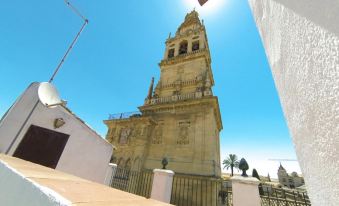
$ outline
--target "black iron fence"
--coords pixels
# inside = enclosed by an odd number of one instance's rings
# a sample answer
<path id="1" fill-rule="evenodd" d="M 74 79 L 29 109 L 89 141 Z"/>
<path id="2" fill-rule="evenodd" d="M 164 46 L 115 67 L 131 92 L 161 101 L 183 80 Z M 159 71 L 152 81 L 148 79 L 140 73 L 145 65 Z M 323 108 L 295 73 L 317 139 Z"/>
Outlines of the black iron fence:
<path id="1" fill-rule="evenodd" d="M 153 176 L 153 172 L 150 170 L 136 171 L 132 171 L 128 169 L 122 168 L 116 168 L 113 172 L 114 175 L 112 176 L 111 183 L 111 187 L 131 193 L 148 198 L 150 198 L 152 188 Z"/>
<path id="2" fill-rule="evenodd" d="M 232 189 L 220 179 L 211 177 L 193 176 L 183 175 L 179 174 L 175 174 L 173 180 L 171 198 L 171 204 L 178 206 L 222 206 L 220 205 L 228 206 L 232 205 Z"/>
<path id="3" fill-rule="evenodd" d="M 139 111 L 134 111 L 136 112 L 129 112 L 121 113 L 113 114 L 109 114 L 108 120 L 123 119 L 129 118 L 132 117 L 139 117 L 143 114 Z"/>
<path id="4" fill-rule="evenodd" d="M 181 174 L 175 174 L 173 180 L 170 203 L 177 206 L 232 206 L 232 188 L 230 183 L 219 178 L 187 175 Z M 113 175 L 111 181 L 111 187 L 131 193 L 148 198 L 150 198 L 153 180 L 153 171 L 149 170 L 137 171 L 133 171 L 123 168 L 117 168 L 113 171 Z M 262 206 L 311 206 L 309 198 L 306 192 L 302 192 L 291 190 L 292 191 L 273 187 L 266 185 L 260 185 L 259 190 Z"/>
<path id="5" fill-rule="evenodd" d="M 311 206 L 311 204 L 308 196 L 306 192 L 290 191 L 283 189 L 270 187 L 270 186 L 261 185 L 260 184 L 259 189 L 261 200 L 261 205 L 264 206 Z"/>

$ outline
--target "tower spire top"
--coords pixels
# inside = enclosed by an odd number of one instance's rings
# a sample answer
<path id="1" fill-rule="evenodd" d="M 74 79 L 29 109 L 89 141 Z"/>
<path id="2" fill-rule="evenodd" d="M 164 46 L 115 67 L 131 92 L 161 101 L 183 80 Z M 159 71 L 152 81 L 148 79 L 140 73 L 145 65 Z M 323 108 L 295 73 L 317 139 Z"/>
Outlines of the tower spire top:
<path id="1" fill-rule="evenodd" d="M 177 31 L 177 33 L 183 30 L 185 30 L 185 28 L 188 28 L 193 25 L 200 26 L 202 25 L 200 20 L 199 18 L 199 14 L 195 9 L 195 7 L 191 12 L 186 14 L 184 21 L 179 27 Z"/>

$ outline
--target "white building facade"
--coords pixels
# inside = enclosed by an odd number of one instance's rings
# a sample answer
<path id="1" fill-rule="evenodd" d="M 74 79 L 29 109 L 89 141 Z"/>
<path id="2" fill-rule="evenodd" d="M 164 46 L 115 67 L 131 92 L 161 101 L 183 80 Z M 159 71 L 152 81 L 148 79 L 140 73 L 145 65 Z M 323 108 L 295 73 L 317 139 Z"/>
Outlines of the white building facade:
<path id="1" fill-rule="evenodd" d="M 0 153 L 2 153 L 20 158 L 78 176 L 95 182 L 104 183 L 107 170 L 113 151 L 112 145 L 105 140 L 75 115 L 65 106 L 60 104 L 50 107 L 43 105 L 39 98 L 39 89 L 41 85 L 49 83 L 38 83 L 36 82 L 31 84 L 6 113 L 2 118 L 0 122 Z"/>

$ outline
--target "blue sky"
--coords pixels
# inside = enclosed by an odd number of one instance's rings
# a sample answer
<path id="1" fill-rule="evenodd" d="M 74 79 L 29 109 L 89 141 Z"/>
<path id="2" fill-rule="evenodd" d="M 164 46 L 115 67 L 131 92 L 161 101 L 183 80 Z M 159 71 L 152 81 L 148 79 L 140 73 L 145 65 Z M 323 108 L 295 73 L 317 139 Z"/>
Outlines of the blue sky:
<path id="1" fill-rule="evenodd" d="M 109 113 L 136 111 L 138 106 L 142 105 L 147 93 L 151 77 L 159 78 L 158 64 L 162 59 L 165 46 L 164 42 L 170 32 L 174 33 L 184 18 L 185 14 L 193 9 L 195 0 L 149 0 L 145 1 L 135 0 L 116 1 L 108 0 L 95 1 L 85 0 L 73 0 L 72 3 L 90 20 L 78 42 L 55 79 L 54 83 L 64 99 L 68 101 L 68 107 L 104 136 L 106 132 L 106 128 L 102 121 L 107 118 Z M 259 35 L 246 0 L 210 0 L 203 8 L 195 6 L 206 25 L 212 59 L 212 68 L 215 80 L 214 94 L 218 95 L 224 128 L 221 134 L 221 155 L 222 159 L 228 154 L 233 153 L 248 160 L 250 166 L 256 167 L 260 175 L 265 175 L 269 172 L 275 177 L 279 162 L 267 161 L 271 158 L 296 159 L 294 148 L 283 115 L 276 89 Z M 48 80 L 82 23 L 81 19 L 69 10 L 62 0 L 54 1 L 31 0 L 27 1 L 12 0 L 8 1 L 0 0 L 0 83 L 0 117 L 31 82 Z M 282 162 L 289 173 L 293 170 L 300 172 L 297 162 Z M 211 6 L 212 1 L 219 2 Z"/>

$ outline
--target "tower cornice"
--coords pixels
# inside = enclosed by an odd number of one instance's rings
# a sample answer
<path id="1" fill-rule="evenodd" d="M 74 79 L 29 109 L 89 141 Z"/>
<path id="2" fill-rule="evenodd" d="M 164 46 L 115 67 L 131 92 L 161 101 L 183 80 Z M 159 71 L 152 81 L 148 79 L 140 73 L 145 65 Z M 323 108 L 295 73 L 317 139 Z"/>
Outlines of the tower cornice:
<path id="1" fill-rule="evenodd" d="M 184 111 L 188 109 L 192 109 L 194 106 L 211 105 L 216 116 L 216 121 L 219 131 L 221 131 L 223 127 L 222 124 L 221 115 L 218 100 L 219 99 L 215 96 L 208 96 L 206 97 L 202 97 L 198 99 L 190 99 L 183 101 L 168 102 L 160 104 L 154 104 L 146 105 L 138 107 L 141 112 L 142 112 L 145 117 L 150 116 L 155 113 L 173 113 L 178 112 L 182 110 Z"/>

